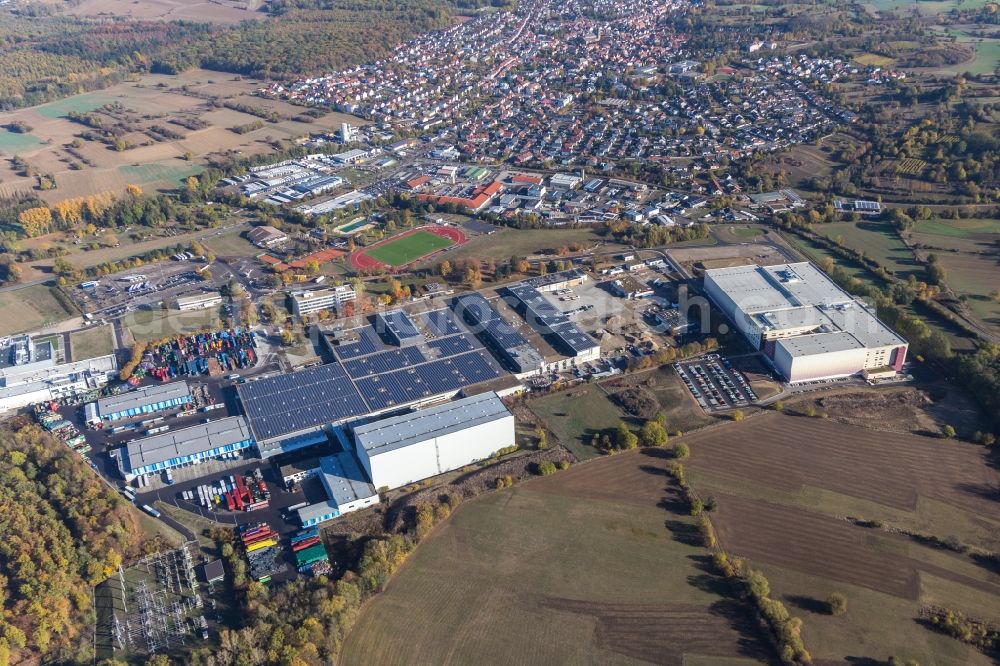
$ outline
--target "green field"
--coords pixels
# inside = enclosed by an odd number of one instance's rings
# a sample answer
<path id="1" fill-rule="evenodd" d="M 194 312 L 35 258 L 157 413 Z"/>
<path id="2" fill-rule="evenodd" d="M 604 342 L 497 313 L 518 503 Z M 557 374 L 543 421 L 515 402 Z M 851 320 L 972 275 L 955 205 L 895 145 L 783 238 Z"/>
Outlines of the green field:
<path id="1" fill-rule="evenodd" d="M 728 588 L 705 569 L 708 552 L 687 538 L 694 519 L 659 505 L 663 494 L 662 460 L 635 451 L 597 461 L 466 502 L 433 536 L 423 542 L 382 593 L 363 612 L 347 639 L 338 664 L 370 664 L 506 665 L 595 664 L 737 665 L 759 663 L 770 655 L 748 625 L 744 608 L 724 596 Z"/>
<path id="2" fill-rule="evenodd" d="M 837 222 L 813 226 L 814 231 L 833 240 L 842 237 L 842 245 L 863 253 L 869 258 L 873 259 L 903 278 L 913 273 L 918 279 L 922 278 L 923 270 L 921 265 L 902 241 L 892 226 L 886 223 L 870 223 Z"/>
<path id="3" fill-rule="evenodd" d="M 608 395 L 628 386 L 640 386 L 652 392 L 659 402 L 661 411 L 665 414 L 667 431 L 672 434 L 678 431 L 685 432 L 711 424 L 716 420 L 701 410 L 672 368 L 668 365 L 653 370 L 632 374 L 627 377 L 607 380 L 599 386 L 589 385 L 531 400 L 528 405 L 556 438 L 580 460 L 598 457 L 601 453 L 590 444 L 592 437 L 605 429 L 613 428 L 623 420 L 634 429 L 641 427 L 643 421 L 624 412 Z"/>
<path id="4" fill-rule="evenodd" d="M 989 38 L 984 38 L 959 30 L 946 29 L 945 32 L 956 37 L 958 41 L 974 48 L 976 54 L 973 60 L 965 62 L 932 69 L 933 72 L 962 74 L 966 73 L 977 74 L 991 74 L 1000 64 L 1000 40 Z M 975 3 L 967 3 L 971 6 L 975 6 Z"/>
<path id="5" fill-rule="evenodd" d="M 176 185 L 182 184 L 187 177 L 198 174 L 203 171 L 203 166 L 191 164 L 171 165 L 156 163 L 140 165 L 122 165 L 117 169 L 129 180 L 139 183 L 150 183 L 162 181 Z"/>
<path id="6" fill-rule="evenodd" d="M 72 333 L 69 337 L 74 361 L 110 354 L 114 351 L 114 339 L 112 329 L 110 325 L 96 327 Z"/>
<path id="7" fill-rule="evenodd" d="M 31 134 L 12 132 L 5 129 L 0 129 L 0 152 L 4 153 L 13 154 L 42 145 L 42 141 L 37 137 Z"/>
<path id="8" fill-rule="evenodd" d="M 78 314 L 76 311 L 67 310 L 53 294 L 54 287 L 42 285 L 35 285 L 8 291 L 0 292 L 0 311 L 3 315 L 0 325 L 0 335 L 9 335 L 15 333 L 31 331 L 61 321 Z"/>
<path id="9" fill-rule="evenodd" d="M 220 313 L 218 307 L 180 312 L 171 310 L 167 315 L 158 310 L 150 311 L 143 310 L 130 313 L 123 318 L 122 322 L 136 341 L 142 340 L 150 341 L 181 334 L 189 334 L 208 329 L 220 328 L 221 324 Z"/>
<path id="10" fill-rule="evenodd" d="M 962 10 L 968 10 L 983 7 L 988 0 L 871 0 L 863 5 L 877 11 L 897 11 L 906 14 L 915 11 L 924 16 L 931 16 L 946 13 L 955 9 Z"/>
<path id="11" fill-rule="evenodd" d="M 624 247 L 607 240 L 590 228 L 578 229 L 529 229 L 523 230 L 502 228 L 491 234 L 474 237 L 453 252 L 452 256 L 456 259 L 471 257 L 477 258 L 494 257 L 498 259 L 514 256 L 527 256 L 544 253 L 554 255 L 558 248 L 567 247 L 573 243 L 579 243 L 587 247 L 591 247 L 600 243 L 602 250 L 609 251 Z"/>
<path id="12" fill-rule="evenodd" d="M 966 238 L 978 234 L 1000 234 L 1000 220 L 989 218 L 968 218 L 966 219 L 935 219 L 917 222 L 914 228 L 915 233 L 952 237 Z"/>
<path id="13" fill-rule="evenodd" d="M 602 430 L 615 427 L 621 421 L 626 419 L 626 415 L 617 407 L 599 387 L 591 385 L 553 394 L 528 402 L 530 409 L 537 415 L 559 442 L 572 452 L 577 458 L 582 460 L 599 456 L 600 452 L 590 445 L 591 437 Z"/>
<path id="14" fill-rule="evenodd" d="M 254 245 L 243 237 L 243 231 L 237 231 L 217 236 L 213 236 L 204 240 L 203 245 L 214 253 L 219 256 L 255 256 L 261 254 L 262 250 Z"/>
<path id="15" fill-rule="evenodd" d="M 82 113 L 90 112 L 114 101 L 112 97 L 99 93 L 89 93 L 52 102 L 35 108 L 40 115 L 52 119 L 62 118 L 67 116 L 69 112 Z"/>
<path id="16" fill-rule="evenodd" d="M 947 220 L 941 219 L 918 222 L 912 234 L 912 239 L 937 255 L 946 272 L 945 282 L 958 294 L 966 297 L 966 307 L 985 324 L 1000 332 L 1000 303 L 993 298 L 993 292 L 1000 289 L 1000 268 L 995 249 L 1000 241 L 1000 220 L 990 218 L 978 219 Z"/>
<path id="17" fill-rule="evenodd" d="M 420 230 L 409 235 L 365 251 L 364 254 L 390 266 L 401 266 L 409 263 L 432 252 L 446 248 L 453 245 L 453 241 L 438 235 L 426 231 Z"/>

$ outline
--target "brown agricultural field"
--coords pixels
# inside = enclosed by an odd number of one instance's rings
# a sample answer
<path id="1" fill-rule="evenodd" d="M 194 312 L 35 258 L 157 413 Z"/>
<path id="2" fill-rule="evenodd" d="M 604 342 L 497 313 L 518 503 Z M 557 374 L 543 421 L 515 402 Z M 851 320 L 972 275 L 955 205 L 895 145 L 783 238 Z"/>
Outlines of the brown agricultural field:
<path id="1" fill-rule="evenodd" d="M 256 10 L 263 4 L 260 0 L 145 0 L 137 3 L 133 0 L 83 0 L 65 9 L 65 13 L 75 16 L 97 18 L 124 17 L 139 20 L 187 21 L 221 23 L 237 23 L 241 21 L 266 18 L 267 15 Z"/>
<path id="2" fill-rule="evenodd" d="M 945 666 L 989 663 L 987 658 L 968 646 L 923 627 L 917 620 L 922 606 L 933 603 L 993 621 L 1000 620 L 1000 576 L 983 556 L 1000 548 L 999 481 L 987 449 L 967 443 L 900 432 L 874 431 L 825 419 L 766 413 L 739 423 L 712 429 L 684 438 L 692 453 L 686 466 L 692 487 L 704 498 L 713 497 L 719 506 L 711 515 L 721 547 L 763 571 L 771 583 L 771 594 L 804 620 L 802 636 L 817 665 L 861 661 L 883 663 L 892 656 Z M 837 618 L 826 613 L 823 600 L 834 591 L 848 598 L 848 612 Z"/>
<path id="3" fill-rule="evenodd" d="M 693 435 L 686 440 L 690 446 L 695 470 L 735 480 L 752 480 L 759 485 L 790 493 L 800 492 L 803 487 L 818 488 L 901 511 L 914 512 L 922 500 L 931 499 L 983 520 L 983 525 L 1000 522 L 996 514 L 997 500 L 993 495 L 999 487 L 997 475 L 987 464 L 987 450 L 979 446 L 936 438 L 869 430 L 816 418 L 763 414 L 735 427 L 719 428 Z M 983 533 L 982 548 L 1000 549 L 999 533 L 991 535 Z"/>
<path id="4" fill-rule="evenodd" d="M 689 665 L 775 663 L 770 647 L 759 635 L 746 608 L 727 596 L 729 587 L 707 570 L 708 551 L 690 542 L 695 520 L 682 512 L 667 485 L 662 451 L 634 451 L 584 464 L 464 503 L 447 522 L 422 543 L 381 595 L 364 610 L 345 643 L 341 664 L 539 664 L 572 663 Z"/>
<path id="5" fill-rule="evenodd" d="M 58 187 L 35 193 L 51 203 L 72 197 L 108 191 L 119 193 L 129 184 L 137 184 L 149 189 L 175 188 L 214 160 L 232 152 L 245 155 L 272 152 L 272 141 L 287 142 L 307 135 L 336 129 L 344 120 L 357 126 L 365 122 L 349 115 L 331 113 L 310 123 L 291 120 L 305 110 L 283 101 L 262 99 L 251 95 L 261 84 L 255 80 L 198 70 L 176 75 L 150 75 L 103 90 L 0 115 L 0 126 L 20 120 L 32 129 L 26 135 L 0 134 L 0 196 L 35 191 L 36 179 L 13 165 L 10 158 L 16 155 L 25 161 L 34 173 L 52 174 Z M 121 135 L 135 146 L 120 152 L 100 141 L 83 138 L 90 128 L 67 119 L 70 112 L 99 114 L 107 127 L 122 118 L 133 130 Z M 264 121 L 264 128 L 240 135 L 230 128 L 260 120 L 257 116 L 222 107 L 226 103 L 241 104 L 274 112 L 280 117 L 277 122 Z M 151 132 L 157 126 L 183 136 L 172 140 Z M 190 129 L 173 121 L 208 123 L 200 129 Z M 101 108 L 112 104 L 122 106 L 113 117 Z"/>

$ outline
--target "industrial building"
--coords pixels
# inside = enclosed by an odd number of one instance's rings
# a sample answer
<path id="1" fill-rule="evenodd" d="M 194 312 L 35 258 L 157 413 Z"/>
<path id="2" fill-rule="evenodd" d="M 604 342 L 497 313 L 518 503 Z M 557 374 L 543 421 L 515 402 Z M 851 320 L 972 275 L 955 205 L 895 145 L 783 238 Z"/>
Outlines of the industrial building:
<path id="1" fill-rule="evenodd" d="M 375 487 L 395 488 L 462 467 L 476 461 L 488 458 L 499 450 L 515 443 L 514 417 L 495 393 L 485 393 L 436 406 L 354 427 L 353 434 L 359 460 Z"/>
<path id="2" fill-rule="evenodd" d="M 600 359 L 600 345 L 571 321 L 570 317 L 550 302 L 543 292 L 563 288 L 554 286 L 558 284 L 570 284 L 579 277 L 558 277 L 556 282 L 544 282 L 537 286 L 531 280 L 510 285 L 506 288 L 519 302 L 518 310 L 528 324 L 540 334 L 552 341 L 553 347 L 568 357 L 569 366 Z"/>
<path id="3" fill-rule="evenodd" d="M 170 432 L 163 433 L 129 442 L 118 458 L 119 469 L 128 481 L 136 476 L 154 473 L 164 470 L 194 464 L 203 460 L 250 448 L 254 443 L 246 421 L 241 415 L 221 419 Z"/>
<path id="4" fill-rule="evenodd" d="M 103 422 L 115 421 L 160 411 L 187 404 L 192 402 L 192 396 L 187 382 L 179 381 L 165 384 L 153 385 L 127 392 L 99 399 L 96 403 L 97 407 L 97 417 Z"/>
<path id="5" fill-rule="evenodd" d="M 210 292 L 183 297 L 176 298 L 176 308 L 181 311 L 209 308 L 221 304 L 223 300 L 221 294 L 216 291 Z"/>
<path id="6" fill-rule="evenodd" d="M 452 305 L 455 311 L 472 329 L 491 351 L 504 361 L 514 373 L 521 377 L 527 376 L 541 372 L 545 364 L 542 355 L 521 334 L 517 332 L 483 296 L 476 292 L 459 296 Z"/>
<path id="7" fill-rule="evenodd" d="M 253 228 L 247 233 L 247 238 L 255 245 L 262 248 L 269 248 L 287 241 L 288 237 L 281 231 L 271 226 L 264 225 Z"/>
<path id="8" fill-rule="evenodd" d="M 410 316 L 404 310 L 394 310 L 386 312 L 376 313 L 376 329 L 380 334 L 387 335 L 392 343 L 400 347 L 410 347 L 424 342 L 424 337 L 417 328 Z"/>
<path id="9" fill-rule="evenodd" d="M 330 520 L 346 513 L 374 505 L 379 503 L 379 497 L 374 486 L 364 475 L 350 452 L 343 452 L 333 456 L 324 457 L 319 460 L 318 474 L 327 495 L 328 499 L 299 509 L 297 513 L 303 527 L 310 527 Z"/>
<path id="10" fill-rule="evenodd" d="M 451 310 L 442 309 L 413 316 L 391 312 L 374 324 L 324 335 L 323 339 L 336 360 L 329 364 L 239 385 L 237 389 L 262 457 L 268 457 L 323 442 L 336 426 L 371 416 L 454 397 L 465 388 L 500 378 L 504 371 L 486 349 L 460 325 Z"/>
<path id="11" fill-rule="evenodd" d="M 66 363 L 59 363 L 52 343 L 45 341 L 37 344 L 29 335 L 0 339 L 0 412 L 16 409 L 37 403 L 77 396 L 106 386 L 110 378 L 116 375 L 118 368 L 117 360 L 113 354 Z"/>
<path id="12" fill-rule="evenodd" d="M 769 266 L 743 266 L 705 271 L 704 290 L 755 349 L 761 349 L 778 372 L 790 383 L 853 376 L 869 371 L 901 371 L 906 357 L 908 343 L 877 318 L 867 305 L 853 298 L 810 262 Z"/>
<path id="13" fill-rule="evenodd" d="M 356 300 L 356 293 L 350 285 L 341 285 L 332 288 L 294 292 L 289 293 L 293 313 L 300 316 L 323 310 L 335 309 L 348 302 Z"/>

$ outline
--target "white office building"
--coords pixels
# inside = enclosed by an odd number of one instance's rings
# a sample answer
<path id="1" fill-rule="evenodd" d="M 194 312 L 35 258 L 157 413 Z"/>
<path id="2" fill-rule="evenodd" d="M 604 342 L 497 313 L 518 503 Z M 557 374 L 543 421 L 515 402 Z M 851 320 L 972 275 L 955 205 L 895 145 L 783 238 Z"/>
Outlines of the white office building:
<path id="1" fill-rule="evenodd" d="M 354 301 L 357 297 L 353 288 L 348 285 L 342 285 L 331 288 L 289 293 L 292 304 L 293 313 L 300 316 L 323 310 L 333 310 L 350 301 Z"/>

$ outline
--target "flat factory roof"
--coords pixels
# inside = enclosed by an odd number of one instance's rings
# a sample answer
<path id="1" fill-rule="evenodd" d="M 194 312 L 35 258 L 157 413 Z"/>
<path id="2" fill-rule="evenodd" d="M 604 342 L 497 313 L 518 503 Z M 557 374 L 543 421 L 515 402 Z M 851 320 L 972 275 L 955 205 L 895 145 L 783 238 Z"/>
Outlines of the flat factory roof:
<path id="1" fill-rule="evenodd" d="M 820 306 L 854 301 L 853 297 L 838 286 L 816 267 L 808 262 L 768 266 L 751 265 L 707 270 L 704 274 L 713 280 L 747 315 L 803 306 Z"/>
<path id="2" fill-rule="evenodd" d="M 283 435 L 320 427 L 354 416 L 368 412 L 366 403 L 340 363 L 335 363 L 238 385 L 237 390 L 256 439 L 262 441 Z"/>
<path id="3" fill-rule="evenodd" d="M 137 408 L 150 404 L 183 397 L 191 394 L 187 382 L 182 380 L 165 384 L 157 384 L 113 396 L 102 398 L 97 401 L 98 411 L 101 416 L 118 413 Z"/>
<path id="4" fill-rule="evenodd" d="M 128 466 L 131 470 L 186 456 L 251 439 L 250 429 L 245 419 L 241 416 L 234 416 L 205 423 L 132 441 L 126 446 Z"/>
<path id="5" fill-rule="evenodd" d="M 867 306 L 842 289 L 812 263 L 801 262 L 774 266 L 742 266 L 705 271 L 706 280 L 710 279 L 733 300 L 737 308 L 754 319 L 764 331 L 800 329 L 815 326 L 815 332 L 801 337 L 812 338 L 796 344 L 789 342 L 798 338 L 783 338 L 784 347 L 795 356 L 826 352 L 831 345 L 846 348 L 863 347 L 872 348 L 907 344 L 904 340 L 876 317 Z M 843 334 L 851 336 L 855 342 L 850 344 L 842 336 L 834 338 L 818 337 L 830 334 Z"/>
<path id="6" fill-rule="evenodd" d="M 465 398 L 403 415 L 377 421 L 356 427 L 353 432 L 357 441 L 370 457 L 479 425 L 511 416 L 510 412 L 497 395 L 491 392 Z"/>
<path id="7" fill-rule="evenodd" d="M 320 458 L 320 471 L 322 483 L 327 492 L 329 498 L 339 506 L 344 506 L 352 502 L 369 498 L 377 495 L 376 490 L 364 474 L 350 452 L 343 452 L 336 455 Z"/>
<path id="8" fill-rule="evenodd" d="M 782 339 L 775 344 L 782 347 L 793 357 L 800 357 L 858 349 L 864 346 L 851 334 L 842 331 L 838 332 L 819 333 L 803 335 Z"/>

